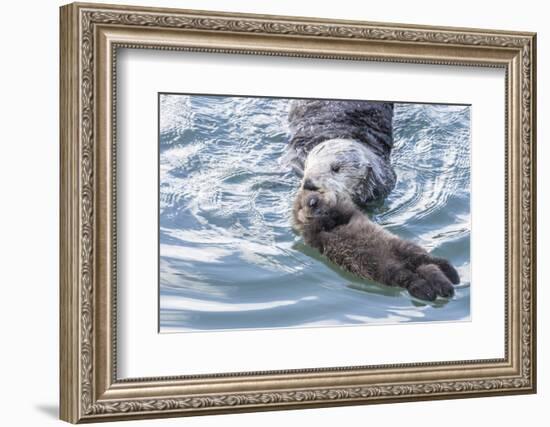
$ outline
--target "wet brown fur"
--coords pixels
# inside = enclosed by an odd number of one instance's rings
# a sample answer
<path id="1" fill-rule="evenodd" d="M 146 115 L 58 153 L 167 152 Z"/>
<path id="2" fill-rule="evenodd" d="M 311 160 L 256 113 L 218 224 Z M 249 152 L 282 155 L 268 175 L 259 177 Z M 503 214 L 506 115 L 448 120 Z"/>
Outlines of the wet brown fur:
<path id="1" fill-rule="evenodd" d="M 460 279 L 456 269 L 445 259 L 433 256 L 416 244 L 398 237 L 374 223 L 347 198 L 339 199 L 334 195 L 329 196 L 321 193 L 301 190 L 295 199 L 293 213 L 295 228 L 303 234 L 305 243 L 317 249 L 330 260 L 352 273 L 387 285 L 405 288 L 412 296 L 425 300 L 432 301 L 439 297 L 451 298 L 454 294 L 453 284 L 458 284 Z"/>

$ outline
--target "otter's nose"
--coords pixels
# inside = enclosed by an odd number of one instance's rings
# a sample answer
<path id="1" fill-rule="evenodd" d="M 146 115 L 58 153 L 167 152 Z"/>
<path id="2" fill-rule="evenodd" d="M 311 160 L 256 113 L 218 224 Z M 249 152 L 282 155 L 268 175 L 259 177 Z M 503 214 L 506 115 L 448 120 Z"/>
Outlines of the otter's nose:
<path id="1" fill-rule="evenodd" d="M 308 178 L 304 180 L 303 185 L 303 189 L 313 191 L 317 191 L 319 188 Z"/>
<path id="2" fill-rule="evenodd" d="M 316 197 L 311 197 L 308 202 L 309 207 L 314 207 L 316 206 L 318 202 L 318 198 Z"/>

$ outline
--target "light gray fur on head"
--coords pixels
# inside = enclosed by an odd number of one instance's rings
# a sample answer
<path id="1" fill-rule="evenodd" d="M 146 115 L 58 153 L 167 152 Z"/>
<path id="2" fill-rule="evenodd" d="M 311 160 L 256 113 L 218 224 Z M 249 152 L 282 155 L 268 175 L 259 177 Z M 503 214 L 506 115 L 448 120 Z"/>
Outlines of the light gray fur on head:
<path id="1" fill-rule="evenodd" d="M 378 200 L 386 196 L 386 194 L 377 194 L 380 188 L 392 189 L 395 183 L 395 175 L 392 169 L 383 164 L 384 161 L 364 144 L 356 140 L 336 138 L 324 141 L 311 150 L 305 161 L 302 185 L 307 181 L 322 192 L 328 191 L 343 195 L 347 195 L 357 203 L 363 204 L 369 201 Z"/>
<path id="2" fill-rule="evenodd" d="M 393 146 L 393 103 L 349 100 L 313 100 L 294 100 L 289 111 L 289 119 L 290 137 L 285 162 L 304 180 L 308 178 L 323 191 L 332 190 L 331 185 L 341 193 L 351 195 L 356 204 L 363 206 L 383 201 L 395 186 L 396 176 L 391 164 L 391 154 Z M 338 173 L 332 171 L 331 164 L 338 160 L 343 164 Z"/>

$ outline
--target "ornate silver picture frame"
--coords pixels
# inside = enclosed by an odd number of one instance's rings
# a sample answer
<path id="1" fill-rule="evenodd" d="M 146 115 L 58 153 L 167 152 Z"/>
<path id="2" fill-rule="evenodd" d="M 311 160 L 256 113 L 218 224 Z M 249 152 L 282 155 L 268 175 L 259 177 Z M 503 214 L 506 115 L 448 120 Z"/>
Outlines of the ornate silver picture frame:
<path id="1" fill-rule="evenodd" d="M 60 418 L 71 423 L 347 405 L 529 393 L 536 392 L 536 85 L 536 35 L 531 33 L 315 19 L 76 3 L 61 7 L 60 68 L 61 201 L 60 210 Z M 500 68 L 506 75 L 502 95 L 505 100 L 504 164 L 505 211 L 497 213 L 504 216 L 504 253 L 492 254 L 504 258 L 504 358 L 411 363 L 318 367 L 185 375 L 183 360 L 181 376 L 119 378 L 117 347 L 122 341 L 117 328 L 117 261 L 121 248 L 117 248 L 117 145 L 117 57 L 122 49 L 233 54 L 397 63 Z"/>

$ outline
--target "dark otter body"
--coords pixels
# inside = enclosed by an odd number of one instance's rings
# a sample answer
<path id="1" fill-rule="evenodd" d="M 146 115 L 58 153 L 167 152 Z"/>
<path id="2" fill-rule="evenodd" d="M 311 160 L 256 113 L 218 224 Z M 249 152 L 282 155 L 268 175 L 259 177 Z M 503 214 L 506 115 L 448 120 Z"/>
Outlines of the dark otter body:
<path id="1" fill-rule="evenodd" d="M 303 170 L 303 165 L 306 157 L 313 147 L 324 141 L 332 139 L 353 139 L 365 144 L 383 158 L 389 160 L 393 144 L 392 124 L 393 116 L 393 103 L 362 101 L 315 100 L 300 100 L 292 103 L 289 115 L 289 121 L 291 132 L 290 146 L 295 150 L 298 158 L 297 166 Z"/>
<path id="2" fill-rule="evenodd" d="M 295 224 L 302 232 L 306 243 L 317 249 L 330 260 L 352 273 L 387 285 L 405 288 L 412 296 L 422 299 L 432 301 L 439 296 L 447 298 L 454 295 L 453 284 L 457 284 L 461 281 L 456 270 L 447 260 L 430 255 L 427 251 L 412 242 L 406 241 L 392 234 L 373 222 L 350 202 L 346 201 L 331 202 L 318 192 L 299 192 L 294 207 L 294 216 Z"/>
<path id="3" fill-rule="evenodd" d="M 356 203 L 363 205 L 371 202 L 384 200 L 395 186 L 396 177 L 390 161 L 390 157 L 393 146 L 392 124 L 394 103 L 363 101 L 318 100 L 297 100 L 292 103 L 289 115 L 289 124 L 291 132 L 287 156 L 292 167 L 296 173 L 321 188 L 323 175 L 331 172 L 322 170 L 307 171 L 306 159 L 313 149 L 324 142 L 331 144 L 333 140 L 346 140 L 353 141 L 365 149 L 365 159 L 358 164 L 351 155 L 348 162 L 351 168 L 356 168 L 354 178 L 357 183 L 350 191 Z M 341 158 L 346 159 L 345 153 L 341 153 Z"/>

